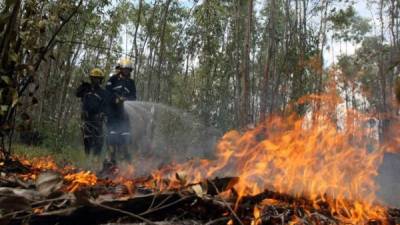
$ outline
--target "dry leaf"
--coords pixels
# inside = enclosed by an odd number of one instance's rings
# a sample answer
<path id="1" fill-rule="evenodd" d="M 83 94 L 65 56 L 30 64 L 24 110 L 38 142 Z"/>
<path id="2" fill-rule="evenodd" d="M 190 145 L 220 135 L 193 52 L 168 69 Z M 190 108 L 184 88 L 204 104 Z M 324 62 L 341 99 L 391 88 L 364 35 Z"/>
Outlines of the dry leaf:
<path id="1" fill-rule="evenodd" d="M 201 185 L 200 184 L 196 184 L 198 185 L 191 186 L 191 188 L 198 197 L 202 198 L 206 193 L 203 189 Z"/>
<path id="2" fill-rule="evenodd" d="M 39 193 L 44 196 L 48 196 L 53 193 L 61 189 L 63 184 L 63 179 L 60 175 L 60 174 L 53 172 L 44 172 L 46 173 L 41 173 L 38 177 L 36 181 L 36 187 Z"/>

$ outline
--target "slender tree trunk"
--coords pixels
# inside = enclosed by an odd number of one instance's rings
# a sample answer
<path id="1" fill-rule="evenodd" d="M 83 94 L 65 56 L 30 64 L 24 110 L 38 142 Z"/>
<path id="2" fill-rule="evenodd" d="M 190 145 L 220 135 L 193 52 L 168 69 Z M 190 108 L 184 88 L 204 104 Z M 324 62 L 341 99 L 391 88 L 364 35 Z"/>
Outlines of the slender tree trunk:
<path id="1" fill-rule="evenodd" d="M 281 84 L 281 75 L 277 70 L 277 66 L 275 65 L 279 64 L 276 62 L 277 60 L 275 56 L 273 64 L 273 68 L 271 68 L 273 72 L 274 73 L 276 78 L 272 88 L 271 99 L 270 109 L 269 111 L 270 113 L 274 113 L 277 109 L 276 104 L 277 99 L 276 99 L 278 95 L 278 91 Z"/>
<path id="2" fill-rule="evenodd" d="M 396 17 L 399 17 L 396 13 L 397 4 L 400 4 L 400 2 L 396 3 L 396 0 L 390 0 L 389 15 L 390 21 L 389 26 L 391 35 L 389 59 L 389 64 L 390 68 L 394 63 L 400 59 L 400 57 L 395 57 L 400 53 L 399 49 L 397 45 L 396 34 L 396 28 L 395 30 L 396 22 Z M 388 71 L 389 80 L 388 78 L 388 82 L 389 81 L 388 85 L 389 91 L 393 89 L 395 79 L 395 75 L 396 67 L 393 68 Z M 392 94 L 388 94 L 388 102 L 393 102 L 393 99 L 394 95 Z M 390 107 L 390 113 L 396 113 L 396 111 L 395 107 Z"/>
<path id="3" fill-rule="evenodd" d="M 17 20 L 19 15 L 21 3 L 21 0 L 17 0 L 14 4 L 14 6 L 12 12 L 5 30 L 5 33 L 2 38 L 0 44 L 0 48 L 1 64 L 2 68 L 7 68 L 8 66 L 9 52 L 11 45 L 10 47 L 10 43 L 12 40 L 13 36 L 15 33 L 17 29 Z"/>
<path id="4" fill-rule="evenodd" d="M 323 55 L 326 39 L 327 20 L 327 16 L 329 1 L 327 0 L 323 0 L 321 4 L 323 7 L 323 12 L 321 12 L 320 27 L 318 40 L 320 45 L 319 48 L 319 58 L 321 67 L 320 70 L 322 71 L 324 63 Z M 318 74 L 318 83 L 317 90 L 319 93 L 322 92 L 322 74 Z"/>
<path id="5" fill-rule="evenodd" d="M 153 48 L 150 49 L 149 64 L 149 76 L 147 84 L 147 91 L 148 95 L 147 96 L 147 100 L 151 100 L 150 101 L 155 99 L 155 93 L 152 91 L 154 90 L 153 85 L 153 73 L 155 61 L 155 49 Z"/>
<path id="6" fill-rule="evenodd" d="M 147 45 L 147 43 L 152 43 L 153 37 L 153 32 L 147 32 L 147 34 L 141 49 L 139 59 L 135 59 L 137 60 L 141 60 L 138 62 L 137 68 L 138 74 L 140 70 L 143 63 L 142 59 L 145 53 L 146 46 L 148 46 L 150 52 L 148 57 L 147 58 L 146 71 L 148 76 L 147 81 L 147 89 L 145 94 L 144 95 L 144 100 L 148 101 L 154 99 L 153 87 L 154 68 L 155 58 L 155 50 L 152 45 Z M 151 14 L 149 18 L 146 22 L 146 26 L 147 30 L 152 30 L 150 29 L 152 28 L 148 27 L 153 25 L 157 7 L 160 0 L 156 0 L 152 6 Z"/>
<path id="7" fill-rule="evenodd" d="M 141 21 L 142 7 L 143 0 L 139 0 L 139 6 L 137 14 L 138 14 L 137 17 L 136 25 L 134 34 L 134 38 L 133 42 L 135 54 L 134 65 L 134 67 L 133 76 L 135 80 L 137 78 L 138 68 L 137 70 L 138 61 L 138 57 L 139 53 L 137 43 L 137 37 L 138 31 L 140 24 Z"/>
<path id="8" fill-rule="evenodd" d="M 161 92 L 160 94 L 161 88 L 161 81 L 162 67 L 164 62 L 165 46 L 165 34 L 167 23 L 169 12 L 170 4 L 173 0 L 168 0 L 165 6 L 161 29 L 160 36 L 159 58 L 158 62 L 157 77 L 157 87 L 155 91 L 155 97 L 157 102 L 159 102 L 161 98 Z"/>
<path id="9" fill-rule="evenodd" d="M 260 115 L 260 120 L 263 121 L 265 120 L 267 112 L 267 98 L 269 85 L 271 74 L 271 69 L 275 52 L 275 12 L 276 0 L 271 0 L 270 3 L 270 20 L 268 24 L 269 29 L 268 30 L 269 33 L 268 46 L 267 58 L 266 63 L 264 69 L 263 83 L 261 92 Z"/>
<path id="10" fill-rule="evenodd" d="M 240 85 L 241 77 L 240 71 L 241 59 L 241 48 L 240 44 L 241 38 L 240 40 L 241 29 L 240 25 L 241 17 L 241 2 L 242 1 L 239 0 L 235 1 L 235 2 L 234 27 L 234 40 L 235 50 L 236 54 L 234 54 L 235 71 L 235 83 L 234 87 L 235 99 L 234 103 L 235 107 L 235 123 L 236 121 L 235 127 L 240 127 L 240 110 L 241 88 L 241 83 Z"/>
<path id="11" fill-rule="evenodd" d="M 115 62 L 113 62 L 110 60 L 112 51 L 111 52 L 113 44 L 116 37 L 112 35 L 110 35 L 109 40 L 106 56 L 107 56 L 107 61 L 105 69 L 105 71 L 113 71 L 113 69 L 112 69 Z"/>
<path id="12" fill-rule="evenodd" d="M 51 62 L 46 64 L 47 66 L 47 70 L 45 74 L 44 72 L 44 80 L 42 86 L 43 87 L 42 90 L 40 105 L 39 109 L 38 124 L 40 127 L 42 124 L 42 120 L 44 111 L 45 101 L 48 90 L 48 85 L 49 77 L 51 73 L 52 64 Z"/>
<path id="13" fill-rule="evenodd" d="M 247 15 L 247 20 L 245 24 L 246 30 L 244 44 L 244 59 L 242 63 L 241 72 L 241 92 L 240 113 L 240 127 L 243 128 L 250 122 L 250 116 L 249 112 L 250 108 L 250 70 L 250 58 L 251 32 L 253 12 L 253 0 L 249 0 L 247 4 L 248 4 Z"/>
<path id="14" fill-rule="evenodd" d="M 64 71 L 64 76 L 65 76 L 62 87 L 62 94 L 61 96 L 59 110 L 57 118 L 57 126 L 59 137 L 60 138 L 62 138 L 65 130 L 65 115 L 67 106 L 65 103 L 69 95 L 68 88 L 70 86 L 70 82 L 72 78 L 72 76 L 73 68 L 78 57 L 81 47 L 82 46 L 78 46 L 74 53 L 72 54 L 70 59 L 69 60 L 66 68 Z M 73 49 L 71 46 L 71 50 Z"/>
<path id="15" fill-rule="evenodd" d="M 386 84 L 386 80 L 384 68 L 384 54 L 383 56 L 384 50 L 384 21 L 383 17 L 384 7 L 384 0 L 380 0 L 380 6 L 379 15 L 381 26 L 380 42 L 379 61 L 378 70 L 380 81 L 382 101 L 380 109 L 381 116 L 380 121 L 380 125 L 381 130 L 380 135 L 380 140 L 381 142 L 385 142 L 387 133 L 388 126 L 388 122 L 387 113 L 388 112 L 387 107 Z"/>

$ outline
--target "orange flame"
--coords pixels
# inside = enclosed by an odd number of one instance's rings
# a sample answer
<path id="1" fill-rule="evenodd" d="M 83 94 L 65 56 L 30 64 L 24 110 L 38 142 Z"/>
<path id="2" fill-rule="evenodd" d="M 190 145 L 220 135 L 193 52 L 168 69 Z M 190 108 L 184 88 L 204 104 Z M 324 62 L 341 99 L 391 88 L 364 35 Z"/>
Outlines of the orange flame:
<path id="1" fill-rule="evenodd" d="M 58 171 L 58 167 L 54 160 L 49 156 L 47 157 L 41 157 L 33 158 L 29 160 L 23 157 L 18 157 L 18 159 L 22 164 L 31 168 L 31 169 L 30 173 L 20 175 L 20 177 L 24 180 L 35 180 L 40 172 L 43 171 Z"/>
<path id="2" fill-rule="evenodd" d="M 76 191 L 79 187 L 86 186 L 92 186 L 96 184 L 97 183 L 97 179 L 96 175 L 89 171 L 82 171 L 77 173 L 71 174 L 69 174 L 65 176 L 64 177 L 65 180 L 71 182 L 71 184 L 67 187 L 67 191 L 72 192 Z"/>
<path id="3" fill-rule="evenodd" d="M 64 180 L 71 184 L 65 189 L 70 192 L 75 192 L 79 187 L 90 186 L 97 184 L 97 178 L 95 174 L 89 171 L 82 171 L 76 172 L 76 168 L 70 165 L 66 165 L 64 168 L 60 169 L 57 165 L 53 158 L 49 157 L 39 157 L 28 160 L 24 158 L 19 159 L 23 164 L 30 167 L 31 169 L 30 173 L 21 175 L 22 179 L 28 180 L 26 179 L 35 180 L 39 174 L 44 171 L 54 171 L 58 172 L 64 176 Z"/>
<path id="4" fill-rule="evenodd" d="M 39 171 L 48 170 L 58 170 L 58 167 L 52 157 L 48 156 L 49 157 L 42 157 L 34 158 L 29 160 L 24 158 L 20 158 L 21 163 L 32 168 L 34 170 L 41 170 Z"/>
<path id="5" fill-rule="evenodd" d="M 260 225 L 261 223 L 260 216 L 261 218 L 261 212 L 259 208 L 258 207 L 254 207 L 253 215 L 254 219 L 251 223 L 251 225 Z"/>
<path id="6" fill-rule="evenodd" d="M 369 128 L 367 124 L 369 117 L 350 110 L 343 112 L 336 110 L 341 99 L 336 96 L 321 95 L 323 96 L 310 96 L 300 100 L 304 102 L 311 100 L 321 102 L 315 105 L 315 109 L 306 113 L 304 117 L 293 115 L 286 118 L 276 116 L 269 119 L 254 129 L 241 134 L 237 131 L 231 131 L 225 134 L 217 145 L 217 160 L 210 161 L 204 160 L 196 160 L 180 165 L 173 165 L 153 173 L 153 183 L 161 189 L 168 188 L 173 188 L 180 184 L 174 175 L 181 172 L 189 174 L 188 183 L 197 182 L 205 178 L 217 176 L 240 176 L 239 182 L 235 187 L 239 196 L 259 194 L 264 190 L 269 189 L 299 197 L 305 197 L 313 201 L 316 209 L 321 207 L 320 201 L 328 204 L 333 217 L 344 223 L 360 224 L 372 219 L 381 219 L 386 218 L 386 213 L 383 207 L 377 206 L 375 194 L 377 190 L 374 179 L 377 174 L 377 169 L 382 160 L 384 151 L 374 136 L 374 130 Z"/>
<path id="7" fill-rule="evenodd" d="M 218 143 L 215 160 L 193 160 L 183 164 L 172 164 L 152 173 L 152 178 L 144 184 L 148 187 L 160 190 L 183 187 L 187 184 L 200 182 L 206 178 L 218 176 L 240 176 L 239 181 L 234 187 L 239 196 L 254 195 L 262 192 L 267 189 L 290 194 L 296 197 L 305 197 L 312 202 L 315 209 L 322 209 L 323 205 L 329 205 L 330 215 L 341 223 L 362 224 L 370 220 L 385 220 L 386 216 L 385 208 L 376 203 L 376 192 L 378 188 L 374 181 L 378 173 L 377 169 L 383 158 L 383 154 L 389 147 L 379 145 L 376 136 L 376 131 L 367 124 L 371 117 L 351 110 L 339 111 L 340 98 L 335 95 L 312 95 L 300 99 L 300 103 L 312 102 L 312 108 L 302 118 L 294 114 L 288 117 L 276 116 L 271 117 L 255 128 L 242 134 L 237 131 L 227 132 Z M 88 171 L 65 175 L 65 179 L 72 183 L 67 191 L 73 191 L 82 186 L 97 184 L 97 177 Z M 134 183 L 122 178 L 115 182 L 123 182 L 132 193 Z M 262 209 L 255 207 L 253 224 L 259 224 L 258 219 Z M 135 169 L 130 168 L 133 174 Z"/>

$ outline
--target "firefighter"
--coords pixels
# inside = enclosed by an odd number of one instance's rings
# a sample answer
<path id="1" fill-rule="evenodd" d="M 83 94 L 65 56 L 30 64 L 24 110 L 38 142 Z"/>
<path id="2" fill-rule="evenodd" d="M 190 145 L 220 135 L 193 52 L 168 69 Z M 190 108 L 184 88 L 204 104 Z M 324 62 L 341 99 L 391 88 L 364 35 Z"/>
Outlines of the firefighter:
<path id="1" fill-rule="evenodd" d="M 106 85 L 106 90 L 111 94 L 109 115 L 107 121 L 107 131 L 108 129 L 107 141 L 111 151 L 111 164 L 115 164 L 117 160 L 117 155 L 118 155 L 128 162 L 131 160 L 131 155 L 129 154 L 128 147 L 131 142 L 131 134 L 128 114 L 127 116 L 124 110 L 124 101 L 132 101 L 136 100 L 136 88 L 134 80 L 130 78 L 130 76 L 132 69 L 132 62 L 127 58 L 121 58 L 118 62 L 116 68 L 116 74 L 110 77 Z"/>
<path id="2" fill-rule="evenodd" d="M 104 138 L 103 131 L 104 116 L 105 116 L 108 103 L 108 95 L 105 89 L 102 88 L 101 85 L 104 79 L 104 74 L 101 69 L 95 68 L 90 71 L 89 75 L 90 79 L 90 83 L 84 82 L 79 86 L 76 92 L 77 97 L 81 98 L 82 106 L 82 116 L 83 124 L 82 128 L 85 154 L 89 155 L 92 154 L 96 156 L 99 156 L 102 150 Z"/>

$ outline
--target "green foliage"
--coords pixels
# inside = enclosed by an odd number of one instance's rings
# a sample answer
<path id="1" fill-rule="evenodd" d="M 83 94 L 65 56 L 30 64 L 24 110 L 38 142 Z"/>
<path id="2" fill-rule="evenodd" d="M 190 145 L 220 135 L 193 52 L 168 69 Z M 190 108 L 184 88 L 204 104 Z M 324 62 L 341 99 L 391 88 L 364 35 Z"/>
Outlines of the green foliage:
<path id="1" fill-rule="evenodd" d="M 370 21 L 358 15 L 351 2 L 338 0 L 318 1 L 293 1 L 273 0 L 265 2 L 255 1 L 250 32 L 250 46 L 245 46 L 249 1 L 237 1 L 217 0 L 184 2 L 176 0 L 160 1 L 128 1 L 92 0 L 84 1 L 74 16 L 57 32 L 77 7 L 79 0 L 47 0 L 41 1 L 25 0 L 13 32 L 5 32 L 12 16 L 12 9 L 16 1 L 4 1 L 0 3 L 0 40 L 11 40 L 1 56 L 0 83 L 0 117 L 5 118 L 17 106 L 19 113 L 29 111 L 37 129 L 47 137 L 43 145 L 59 150 L 66 145 L 77 145 L 81 142 L 79 123 L 80 101 L 73 96 L 75 90 L 93 66 L 102 68 L 107 76 L 113 73 L 116 60 L 122 56 L 128 55 L 134 59 L 133 77 L 137 84 L 139 100 L 159 102 L 179 108 L 198 117 L 208 126 L 214 126 L 224 131 L 238 127 L 240 102 L 243 90 L 242 68 L 247 59 L 245 47 L 250 49 L 249 66 L 249 110 L 252 123 L 257 123 L 262 118 L 260 105 L 265 104 L 267 114 L 284 114 L 288 107 L 304 95 L 323 92 L 328 78 L 324 56 L 327 35 L 333 33 L 329 38 L 342 42 L 361 43 L 361 47 L 354 56 L 340 57 L 337 67 L 344 73 L 340 81 L 346 84 L 341 90 L 349 91 L 351 84 L 371 96 L 370 103 L 372 107 L 380 106 L 383 99 L 381 95 L 388 92 L 393 81 L 393 75 L 382 71 L 386 68 L 398 69 L 393 64 L 395 49 L 381 42 L 388 36 L 377 38 L 366 37 L 371 29 Z M 18 93 L 22 81 L 27 81 L 29 77 L 29 83 L 36 83 L 37 90 Z M 2 131 L 11 131 L 12 123 L 2 122 Z M 386 92 L 375 93 L 384 85 L 383 78 L 388 85 Z M 300 106 L 297 112 L 306 112 L 308 106 Z M 39 103 L 25 108 L 26 103 L 30 103 L 37 99 Z M 165 127 L 167 133 L 175 126 Z"/>
<path id="2" fill-rule="evenodd" d="M 334 12 L 329 18 L 329 19 L 333 24 L 333 28 L 339 30 L 344 29 L 352 25 L 352 20 L 356 15 L 356 13 L 353 6 L 351 5 L 344 9 L 346 10 L 341 9 L 337 12 Z"/>
<path id="3" fill-rule="evenodd" d="M 359 87 L 361 94 L 367 98 L 369 107 L 359 108 L 359 110 L 363 110 L 377 112 L 383 112 L 387 110 L 389 104 L 388 99 L 396 96 L 397 92 L 395 84 L 396 74 L 389 69 L 392 65 L 391 62 L 393 59 L 393 53 L 396 52 L 396 49 L 387 44 L 382 42 L 380 37 L 373 36 L 365 38 L 364 39 L 359 49 L 357 49 L 355 54 L 350 56 L 342 56 L 339 60 L 338 65 L 341 70 L 345 80 L 352 82 L 356 89 Z M 361 105 L 356 102 L 352 105 Z M 362 97 L 359 101 L 365 101 Z"/>
<path id="4" fill-rule="evenodd" d="M 328 18 L 332 23 L 332 29 L 336 32 L 333 34 L 333 38 L 339 40 L 350 41 L 354 40 L 356 43 L 360 43 L 363 39 L 365 35 L 371 30 L 371 26 L 368 19 L 358 16 L 355 11 L 353 5 L 349 5 L 345 10 L 341 9 L 337 12 L 332 13 Z"/>
<path id="5" fill-rule="evenodd" d="M 337 64 L 341 68 L 342 72 L 347 79 L 352 79 L 356 78 L 354 77 L 361 68 L 361 64 L 360 66 L 358 62 L 356 62 L 355 58 L 356 57 L 343 55 L 343 56 L 340 57 Z"/>
<path id="6" fill-rule="evenodd" d="M 82 2 L 68 1 L 62 1 L 52 2 L 48 1 L 16 0 L 14 1 L 6 1 L 3 9 L 0 14 L 0 56 L 1 60 L 0 65 L 0 73 L 2 77 L 0 82 L 1 94 L 0 104 L 2 105 L 0 119 L 2 146 L 0 146 L 3 158 L 7 158 L 10 153 L 10 149 L 6 148 L 4 139 L 12 140 L 13 131 L 15 126 L 15 118 L 17 114 L 17 106 L 20 107 L 21 113 L 26 114 L 30 106 L 37 103 L 37 98 L 34 96 L 36 88 L 32 85 L 37 79 L 37 73 L 41 63 L 50 49 L 54 46 L 54 41 L 56 37 L 62 29 L 77 12 Z"/>

